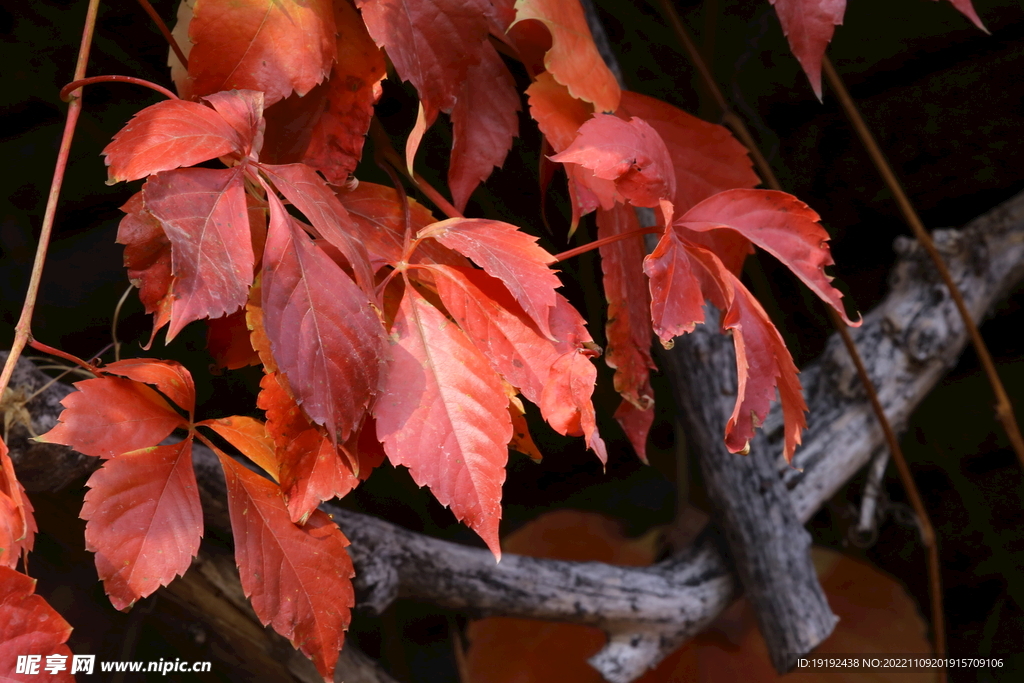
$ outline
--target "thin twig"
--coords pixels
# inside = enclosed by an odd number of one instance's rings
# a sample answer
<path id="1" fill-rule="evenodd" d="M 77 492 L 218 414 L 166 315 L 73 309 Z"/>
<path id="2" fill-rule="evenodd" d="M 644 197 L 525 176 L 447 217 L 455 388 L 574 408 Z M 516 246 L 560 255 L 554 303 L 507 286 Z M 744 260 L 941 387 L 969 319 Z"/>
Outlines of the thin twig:
<path id="1" fill-rule="evenodd" d="M 371 122 L 370 133 L 375 145 L 380 148 L 384 158 L 394 167 L 402 170 L 426 197 L 449 218 L 464 218 L 463 214 L 449 202 L 419 174 L 414 172 L 410 173 L 405 161 L 396 151 L 391 144 L 383 127 L 375 117 Z"/>
<path id="2" fill-rule="evenodd" d="M 1024 439 L 1014 415 L 1013 407 L 996 370 L 994 362 L 977 326 L 967 308 L 966 304 L 943 259 L 898 180 L 840 77 L 828 58 L 823 57 L 823 69 L 830 86 L 834 90 L 842 108 L 895 200 L 906 222 L 935 265 L 953 300 L 964 322 L 973 346 L 995 395 L 996 401 L 996 416 L 1002 425 L 1021 464 L 1024 468 Z"/>
<path id="3" fill-rule="evenodd" d="M 186 71 L 188 70 L 188 60 L 171 32 L 163 20 L 152 6 L 148 0 L 138 0 L 139 3 L 149 16 L 156 24 L 159 30 Z"/>
<path id="4" fill-rule="evenodd" d="M 646 234 L 657 234 L 665 232 L 665 228 L 656 226 L 633 229 L 617 234 L 591 241 L 581 246 L 559 253 L 554 256 L 556 262 L 561 262 L 571 258 L 618 241 Z"/>
<path id="5" fill-rule="evenodd" d="M 928 551 L 929 592 L 931 600 L 935 655 L 942 656 L 945 652 L 945 632 L 939 560 L 934 530 L 896 436 L 879 400 L 874 386 L 865 368 L 861 357 L 846 326 L 835 311 L 826 306 L 833 326 L 839 334 L 850 355 L 897 466 L 902 482 L 918 518 L 922 541 Z M 747 148 L 765 184 L 770 188 L 782 191 L 782 186 L 743 121 L 732 110 L 670 1 L 658 0 L 661 9 L 700 75 L 709 93 L 721 109 L 723 122 L 733 130 Z M 945 682 L 945 670 L 940 672 L 940 683 Z M 965 321 L 970 319 L 964 307 Z"/>
<path id="6" fill-rule="evenodd" d="M 87 78 L 77 79 L 64 86 L 60 92 L 60 96 L 61 100 L 66 102 L 70 101 L 71 93 L 87 85 L 105 82 L 117 82 L 134 84 L 149 88 L 158 92 L 164 95 L 170 99 L 179 99 L 177 95 L 168 89 L 146 80 L 134 77 L 118 75 L 104 75 Z"/>
<path id="7" fill-rule="evenodd" d="M 126 300 L 130 293 L 136 286 L 130 284 L 120 298 L 115 308 L 111 324 L 111 333 L 112 345 L 114 352 L 115 361 L 120 361 L 120 343 L 117 336 L 117 327 L 121 310 Z"/>
<path id="8" fill-rule="evenodd" d="M 25 346 L 31 338 L 31 322 L 38 295 L 42 272 L 46 257 L 59 197 L 75 129 L 82 108 L 81 89 L 72 93 L 60 146 L 42 223 L 39 240 L 31 274 L 20 317 L 15 328 L 15 337 L 0 377 L 0 396 L 9 384 L 17 362 Z M 73 79 L 77 81 L 84 79 L 99 6 L 99 0 L 89 0 L 80 48 Z"/>

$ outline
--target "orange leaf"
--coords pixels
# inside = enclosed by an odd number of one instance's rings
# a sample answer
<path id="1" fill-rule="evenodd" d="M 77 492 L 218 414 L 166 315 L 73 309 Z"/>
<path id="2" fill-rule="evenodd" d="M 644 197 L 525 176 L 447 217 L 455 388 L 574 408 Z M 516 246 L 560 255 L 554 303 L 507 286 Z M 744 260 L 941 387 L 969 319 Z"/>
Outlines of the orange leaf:
<path id="1" fill-rule="evenodd" d="M 261 390 L 257 404 L 267 415 L 266 432 L 275 451 L 274 459 L 279 469 L 274 471 L 268 470 L 280 483 L 286 498 L 290 517 L 296 523 L 303 521 L 322 501 L 344 496 L 358 484 L 359 480 L 347 460 L 340 457 L 338 448 L 309 422 L 276 374 L 268 374 L 261 381 Z"/>
<path id="2" fill-rule="evenodd" d="M 578 0 L 517 0 L 516 5 L 516 19 L 512 26 L 532 18 L 543 23 L 552 35 L 552 46 L 544 58 L 545 65 L 556 81 L 566 86 L 573 97 L 593 103 L 599 111 L 612 112 L 618 108 L 621 92 L 618 83 L 596 48 L 581 5 Z"/>
<path id="3" fill-rule="evenodd" d="M 212 429 L 277 481 L 279 480 L 280 465 L 277 459 L 275 445 L 273 440 L 268 433 L 265 424 L 253 418 L 244 416 L 230 416 L 232 417 L 207 420 L 198 423 Z"/>

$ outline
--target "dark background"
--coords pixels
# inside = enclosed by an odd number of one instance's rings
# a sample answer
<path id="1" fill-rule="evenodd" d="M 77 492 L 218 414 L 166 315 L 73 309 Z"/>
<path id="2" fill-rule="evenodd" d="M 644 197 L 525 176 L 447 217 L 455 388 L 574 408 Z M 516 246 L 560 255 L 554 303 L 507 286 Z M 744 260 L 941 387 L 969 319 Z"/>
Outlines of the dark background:
<path id="1" fill-rule="evenodd" d="M 828 51 L 929 228 L 959 226 L 1024 189 L 1024 10 L 1018 0 L 975 0 L 975 7 L 993 35 L 980 33 L 947 2 L 862 0 L 852 4 Z M 952 680 L 1015 680 L 1024 669 L 1024 489 L 1019 466 L 993 417 L 991 393 L 970 350 L 912 418 L 903 444 L 937 531 L 942 556 L 949 651 L 961 655 L 1017 656 L 1000 672 L 951 672 Z M 866 311 L 885 294 L 894 238 L 909 232 L 828 90 L 819 104 L 787 46 L 769 2 L 677 2 L 683 18 L 710 52 L 717 79 L 762 146 L 784 186 L 819 212 L 833 237 L 837 282 Z M 29 272 L 66 108 L 56 95 L 73 71 L 86 3 L 47 1 L 0 5 L 4 63 L 0 103 L 0 152 L 5 190 L 0 199 L 0 345 L 9 345 Z M 39 340 L 88 359 L 109 344 L 111 316 L 127 282 L 115 237 L 121 206 L 139 184 L 107 186 L 100 151 L 135 111 L 158 100 L 154 93 L 123 84 L 89 87 L 65 182 L 33 331 Z M 706 508 L 697 474 L 684 496 L 676 495 L 670 394 L 663 378 L 656 378 L 660 415 L 652 432 L 651 467 L 640 466 L 609 415 L 617 404 L 607 370 L 603 368 L 597 401 L 611 457 L 606 473 L 578 440 L 563 439 L 533 418 L 533 432 L 546 458 L 540 466 L 515 453 L 510 456 L 503 528 L 506 532 L 552 507 L 595 509 L 622 519 L 631 535 L 671 521 L 681 498 Z M 109 607 L 82 542 L 83 523 L 76 518 L 85 486 L 63 495 L 32 495 L 42 531 L 30 567 L 42 594 L 75 626 L 70 648 L 105 659 L 209 659 L 215 663 L 209 680 L 244 680 L 214 640 L 205 639 L 157 594 L 124 615 Z M 597 2 L 629 87 L 716 120 L 698 81 L 657 12 L 641 0 Z M 455 681 L 450 626 L 462 620 L 425 605 L 401 601 L 380 618 L 356 612 L 351 638 L 400 677 L 411 681 Z M 556 252 L 590 239 L 590 222 L 567 244 L 565 191 L 556 183 L 542 221 L 536 179 L 538 137 L 524 116 L 521 136 L 506 165 L 475 197 L 467 213 L 503 218 L 543 236 L 545 246 Z M 849 512 L 864 484 L 856 478 L 810 524 L 815 541 L 867 559 L 901 580 L 928 618 L 925 556 L 914 529 L 889 517 L 868 549 L 848 544 Z M 165 43 L 135 2 L 102 4 L 88 74 L 130 74 L 168 85 Z M 402 472 L 385 466 L 342 503 L 427 533 L 478 545 L 478 541 Z M 210 374 L 203 324 L 188 326 L 171 347 L 155 344 L 152 354 L 181 360 L 196 374 L 201 418 L 252 412 L 258 369 Z M 799 366 L 818 355 L 830 329 L 819 304 L 770 258 L 758 257 L 772 290 L 765 294 Z M 1021 419 L 1024 402 L 1023 294 L 1019 288 L 982 328 Z M 595 339 L 603 341 L 603 296 L 595 289 L 580 291 L 573 282 L 596 283 L 601 266 L 591 254 L 564 265 L 568 292 L 590 321 Z M 389 80 L 377 112 L 399 145 L 415 114 L 411 89 Z M 428 134 L 420 159 L 421 171 L 442 187 L 451 135 L 443 120 Z M 148 337 L 150 323 L 133 294 L 122 311 L 119 333 L 129 355 L 143 355 L 137 343 Z M 906 499 L 891 467 L 885 490 L 895 504 Z M 356 176 L 383 182 L 381 171 L 365 163 Z M 172 26 L 176 2 L 153 3 Z"/>

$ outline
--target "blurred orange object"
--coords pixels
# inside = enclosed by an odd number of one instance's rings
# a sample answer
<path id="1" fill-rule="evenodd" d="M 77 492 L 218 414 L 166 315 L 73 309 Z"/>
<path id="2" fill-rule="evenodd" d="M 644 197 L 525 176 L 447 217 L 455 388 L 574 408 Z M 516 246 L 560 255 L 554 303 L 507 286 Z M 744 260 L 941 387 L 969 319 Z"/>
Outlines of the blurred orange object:
<path id="1" fill-rule="evenodd" d="M 599 628 L 560 623 L 508 618 L 487 618 L 469 624 L 465 683 L 602 683 L 603 679 L 585 660 L 602 649 L 607 637 Z M 812 552 L 827 597 L 840 622 L 831 636 L 814 653 L 931 653 L 925 624 L 911 599 L 897 582 L 873 567 L 830 550 L 815 548 Z M 743 598 L 727 610 L 707 630 L 677 650 L 636 683 L 753 683 L 782 680 L 772 667 L 751 607 Z M 625 538 L 618 522 L 595 513 L 562 510 L 545 514 L 510 535 L 503 544 L 504 552 L 575 561 L 597 561 L 638 567 L 654 562 L 659 541 L 657 530 L 637 539 Z M 845 671 L 825 675 L 830 683 L 930 682 L 938 679 L 934 673 L 911 673 L 892 671 L 860 672 Z M 822 672 L 797 671 L 784 676 L 787 683 L 823 681 Z"/>

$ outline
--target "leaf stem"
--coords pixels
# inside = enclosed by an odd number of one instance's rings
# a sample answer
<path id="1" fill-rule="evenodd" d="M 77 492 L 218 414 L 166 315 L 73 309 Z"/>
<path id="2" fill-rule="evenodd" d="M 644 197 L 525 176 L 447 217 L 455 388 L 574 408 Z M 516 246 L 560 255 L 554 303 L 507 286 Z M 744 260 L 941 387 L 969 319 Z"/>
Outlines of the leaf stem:
<path id="1" fill-rule="evenodd" d="M 380 148 L 385 159 L 394 167 L 402 170 L 426 197 L 449 218 L 462 218 L 465 216 L 449 202 L 418 173 L 410 173 L 403 159 L 395 150 L 391 144 L 383 127 L 375 117 L 371 122 L 370 133 L 375 145 Z"/>
<path id="2" fill-rule="evenodd" d="M 15 328 L 15 337 L 0 377 L 0 397 L 6 389 L 26 343 L 31 339 L 31 323 L 54 221 L 56 209 L 71 147 L 74 132 L 82 109 L 81 90 L 72 91 L 66 120 L 42 223 L 39 240 L 31 274 L 20 317 Z M 73 81 L 79 81 L 84 78 L 97 17 L 100 0 L 89 0 Z"/>
<path id="3" fill-rule="evenodd" d="M 77 365 L 97 376 L 101 374 L 99 370 L 91 364 L 71 354 L 52 347 L 33 339 L 28 342 L 29 346 L 39 351 L 64 359 Z"/>
<path id="4" fill-rule="evenodd" d="M 555 256 L 555 262 L 561 262 L 568 259 L 621 240 L 636 236 L 647 234 L 655 234 L 664 232 L 664 228 L 653 226 L 651 227 L 645 227 L 629 230 L 625 232 L 598 239 L 581 246 L 560 253 Z"/>
<path id="5" fill-rule="evenodd" d="M 187 72 L 188 69 L 188 60 L 184 53 L 166 24 L 150 3 L 148 0 L 138 0 L 139 3 L 154 22 L 176 56 Z"/>
<path id="6" fill-rule="evenodd" d="M 71 101 L 73 91 L 75 91 L 84 86 L 104 82 L 116 82 L 127 83 L 144 86 L 160 93 L 171 99 L 179 99 L 177 95 L 168 89 L 146 80 L 129 76 L 113 75 L 104 75 L 92 77 L 77 79 L 64 86 L 60 92 L 60 96 L 61 100 L 67 102 Z"/>
<path id="7" fill-rule="evenodd" d="M 842 108 L 897 204 L 906 222 L 933 262 L 948 290 L 964 323 L 983 369 L 993 390 L 996 400 L 996 416 L 1001 423 L 1023 468 L 1024 466 L 1024 438 L 1016 421 L 1013 407 L 997 372 L 989 351 L 947 266 L 867 125 L 839 75 L 826 55 L 822 63 L 824 73 Z"/>

